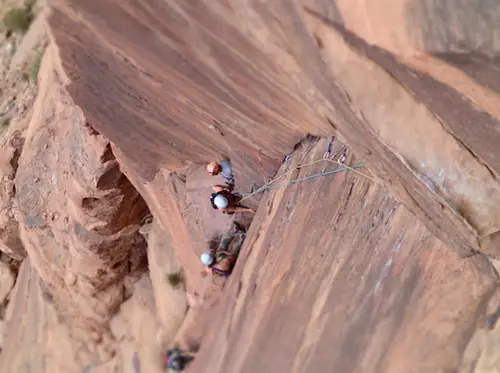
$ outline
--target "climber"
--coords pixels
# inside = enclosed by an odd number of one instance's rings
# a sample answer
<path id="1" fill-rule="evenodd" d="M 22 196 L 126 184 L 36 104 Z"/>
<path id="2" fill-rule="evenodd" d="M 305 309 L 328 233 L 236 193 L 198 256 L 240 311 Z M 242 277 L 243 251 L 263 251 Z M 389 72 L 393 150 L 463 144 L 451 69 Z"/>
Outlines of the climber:
<path id="1" fill-rule="evenodd" d="M 185 353 L 177 346 L 176 347 L 169 349 L 166 353 L 162 355 L 162 359 L 164 362 L 164 368 L 174 371 L 178 371 L 179 372 L 184 370 L 189 362 L 190 362 L 194 359 L 193 356 L 189 355 Z"/>
<path id="2" fill-rule="evenodd" d="M 222 160 L 209 163 L 206 168 L 209 175 L 214 176 L 219 174 L 223 177 L 224 181 L 229 187 L 234 188 L 235 183 L 233 175 L 232 168 L 230 161 L 226 159 Z"/>
<path id="3" fill-rule="evenodd" d="M 200 257 L 201 262 L 205 267 L 206 272 L 223 277 L 227 277 L 231 274 L 246 236 L 246 232 L 240 225 L 233 221 L 231 230 L 226 234 L 225 234 L 217 248 L 203 253 Z M 232 250 L 228 249 L 233 242 Z"/>
<path id="4" fill-rule="evenodd" d="M 251 212 L 255 213 L 255 209 L 249 208 L 239 205 L 239 197 L 232 192 L 232 188 L 230 186 L 216 185 L 213 188 L 214 193 L 212 193 L 210 198 L 211 204 L 214 209 L 220 209 L 224 213 L 228 214 L 232 214 L 236 212 Z"/>

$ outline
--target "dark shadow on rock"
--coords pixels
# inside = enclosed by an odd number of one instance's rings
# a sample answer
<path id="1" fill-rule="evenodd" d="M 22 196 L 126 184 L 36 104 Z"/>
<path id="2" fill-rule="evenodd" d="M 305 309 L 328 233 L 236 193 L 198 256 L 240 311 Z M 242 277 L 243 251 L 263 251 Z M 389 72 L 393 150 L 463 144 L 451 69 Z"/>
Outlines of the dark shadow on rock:
<path id="1" fill-rule="evenodd" d="M 434 56 L 463 71 L 466 74 L 473 79 L 479 84 L 500 94 L 500 55 L 494 58 L 478 53 L 456 54 L 458 53 L 441 53 Z"/>
<path id="2" fill-rule="evenodd" d="M 215 250 L 217 249 L 222 238 L 222 235 L 214 235 L 209 241 L 207 247 L 208 245 L 208 250 Z"/>
<path id="3" fill-rule="evenodd" d="M 344 26 L 344 21 L 342 15 L 337 4 L 337 0 L 306 0 L 304 3 L 304 7 L 308 10 L 314 11 L 319 14 L 335 23 Z"/>
<path id="4" fill-rule="evenodd" d="M 408 25 L 408 31 L 412 34 L 421 38 L 426 51 L 430 53 L 438 53 L 459 52 L 464 53 L 477 52 L 492 56 L 500 54 L 500 46 L 497 39 L 500 34 L 500 8 L 497 0 L 415 0 L 407 3 L 406 14 Z"/>
<path id="5" fill-rule="evenodd" d="M 311 11 L 307 12 L 320 19 L 326 24 L 341 34 L 350 46 L 374 62 L 386 71 L 409 91 L 431 111 L 443 124 L 447 130 L 476 156 L 480 158 L 490 169 L 500 175 L 500 156 L 497 150 L 500 143 L 500 133 L 495 129 L 500 128 L 500 121 L 495 118 L 488 113 L 478 110 L 471 101 L 449 86 L 441 82 L 437 81 L 427 74 L 410 68 L 406 65 L 399 62 L 393 54 L 379 47 L 371 45 L 343 27 Z"/>

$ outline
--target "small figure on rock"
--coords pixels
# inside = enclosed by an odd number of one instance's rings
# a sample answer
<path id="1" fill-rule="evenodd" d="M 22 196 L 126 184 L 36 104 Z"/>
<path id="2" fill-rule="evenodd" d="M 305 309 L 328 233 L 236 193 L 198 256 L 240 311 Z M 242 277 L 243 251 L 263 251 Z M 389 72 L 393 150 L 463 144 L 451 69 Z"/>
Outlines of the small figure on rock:
<path id="1" fill-rule="evenodd" d="M 235 184 L 233 175 L 232 168 L 230 161 L 226 159 L 222 160 L 209 163 L 206 168 L 209 175 L 213 176 L 220 175 L 224 178 L 224 182 L 233 189 Z"/>
<path id="2" fill-rule="evenodd" d="M 231 274 L 246 236 L 246 232 L 240 225 L 233 221 L 231 230 L 223 236 L 220 243 L 217 248 L 207 251 L 200 256 L 201 261 L 205 267 L 205 271 L 212 274 L 227 278 Z M 230 245 L 232 246 L 230 250 Z"/>
<path id="3" fill-rule="evenodd" d="M 176 347 L 169 349 L 166 353 L 162 355 L 162 359 L 164 363 L 164 368 L 170 370 L 179 372 L 184 370 L 189 363 L 195 358 L 185 352 L 183 352 L 177 345 Z"/>
<path id="4" fill-rule="evenodd" d="M 228 186 L 219 185 L 215 185 L 213 188 L 214 193 L 211 194 L 210 201 L 213 208 L 220 210 L 226 214 L 232 214 L 236 212 L 251 212 L 255 213 L 254 209 L 246 207 L 239 205 L 239 197 L 232 192 L 232 188 Z"/>

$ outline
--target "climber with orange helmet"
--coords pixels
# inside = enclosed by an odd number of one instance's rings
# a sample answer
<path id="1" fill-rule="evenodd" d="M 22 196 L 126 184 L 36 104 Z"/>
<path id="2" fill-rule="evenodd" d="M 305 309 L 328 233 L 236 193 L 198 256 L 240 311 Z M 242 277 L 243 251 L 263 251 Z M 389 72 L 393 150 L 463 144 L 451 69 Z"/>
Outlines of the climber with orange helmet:
<path id="1" fill-rule="evenodd" d="M 223 160 L 210 162 L 206 167 L 208 174 L 212 176 L 219 175 L 223 177 L 225 183 L 233 189 L 235 184 L 233 175 L 232 168 L 230 161 L 226 159 Z"/>
<path id="2" fill-rule="evenodd" d="M 220 210 L 226 214 L 233 214 L 236 212 L 251 212 L 255 213 L 255 209 L 249 208 L 239 205 L 239 197 L 233 194 L 231 186 L 215 185 L 213 188 L 214 193 L 211 194 L 210 201 L 213 208 Z"/>

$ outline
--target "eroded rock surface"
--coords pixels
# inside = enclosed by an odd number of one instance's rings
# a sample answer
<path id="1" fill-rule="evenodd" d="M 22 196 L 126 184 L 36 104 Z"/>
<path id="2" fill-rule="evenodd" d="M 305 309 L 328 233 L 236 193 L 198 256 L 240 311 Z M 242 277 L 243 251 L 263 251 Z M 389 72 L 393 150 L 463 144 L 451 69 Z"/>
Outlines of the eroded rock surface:
<path id="1" fill-rule="evenodd" d="M 109 142 L 87 123 L 80 109 L 75 106 L 63 87 L 65 77 L 57 68 L 54 59 L 56 50 L 52 47 L 47 52 L 42 64 L 40 89 L 16 177 L 16 195 L 22 239 L 33 265 L 43 280 L 46 292 L 53 300 L 55 306 L 68 324 L 83 332 L 86 337 L 97 343 L 110 339 L 108 321 L 126 297 L 130 296 L 129 281 L 146 269 L 146 242 L 138 231 L 149 211 L 144 201 L 122 173 L 111 149 Z M 102 360 L 112 351 L 102 351 Z"/>
<path id="2" fill-rule="evenodd" d="M 4 340 L 0 357 L 0 371 L 8 373 L 31 371 L 81 373 L 82 367 L 95 359 L 93 352 L 75 338 L 70 327 L 62 320 L 53 306 L 49 301 L 43 287 L 42 281 L 28 259 L 23 261 L 16 285 L 11 295 L 12 300 L 9 304 Z"/>
<path id="3" fill-rule="evenodd" d="M 6 300 L 14 285 L 15 275 L 9 265 L 4 263 L 0 262 L 0 304 L 4 304 Z"/>
<path id="4" fill-rule="evenodd" d="M 28 120 L 26 119 L 10 128 L 3 138 L 2 151 L 0 157 L 0 172 L 2 183 L 0 191 L 0 250 L 17 260 L 21 260 L 26 256 L 26 252 L 20 238 L 19 228 L 19 224 L 15 217 L 16 210 L 15 201 L 15 176 L 18 169 L 19 160 L 23 147 L 25 139 L 24 134 L 26 130 Z"/>
<path id="5" fill-rule="evenodd" d="M 129 373 L 135 373 L 144 371 L 155 373 L 163 373 L 162 360 L 157 358 L 163 351 L 169 338 L 171 331 L 162 327 L 162 323 L 159 317 L 165 311 L 156 307 L 152 282 L 146 272 L 134 286 L 134 295 L 121 305 L 119 312 L 111 323 L 113 333 L 119 342 L 119 351 L 116 358 L 102 366 L 96 368 L 97 372 L 119 371 Z M 169 297 L 170 301 L 175 302 L 175 298 Z"/>
<path id="6" fill-rule="evenodd" d="M 495 52 L 496 8 L 488 19 L 489 30 L 483 30 L 476 18 L 440 2 L 391 0 L 376 6 L 368 2 L 276 1 L 264 4 L 244 3 L 235 6 L 214 2 L 185 3 L 168 2 L 156 8 L 140 3 L 100 3 L 57 0 L 49 23 L 69 80 L 68 91 L 98 130 L 114 144 L 136 187 L 161 177 L 162 172 L 180 171 L 187 161 L 202 163 L 224 155 L 231 158 L 240 187 L 247 192 L 254 183 L 272 174 L 286 154 L 307 134 L 325 136 L 339 130 L 391 190 L 440 238 L 463 256 L 480 251 L 496 257 L 498 222 L 496 209 L 498 196 L 497 163 L 494 146 L 498 121 L 498 96 L 492 87 L 478 83 L 485 78 L 467 76 L 451 56 L 420 58 L 421 53 L 455 53 L 463 35 L 462 51 L 490 54 Z M 427 45 L 430 22 L 440 22 L 447 31 L 436 40 L 434 46 Z M 466 33 L 462 24 L 447 25 L 449 11 L 468 24 Z M 363 43 L 356 43 L 349 32 L 364 38 Z M 105 17 L 108 7 L 113 9 L 113 17 Z M 408 23 L 416 27 L 412 35 L 407 29 Z M 489 36 L 482 42 L 479 36 L 483 31 Z M 311 16 L 311 9 L 325 19 Z M 485 3 L 480 5 L 481 13 L 489 6 Z M 489 64 L 482 61 L 483 72 Z"/>
<path id="7" fill-rule="evenodd" d="M 28 252 L 14 292 L 5 335 L 11 343 L 1 352 L 0 371 L 129 372 L 160 371 L 159 355 L 173 339 L 189 349 L 202 347 L 190 371 L 231 372 L 322 372 L 334 365 L 339 372 L 387 372 L 486 371 L 496 364 L 497 328 L 483 332 L 480 325 L 494 309 L 498 275 L 483 254 L 498 258 L 500 197 L 498 144 L 499 96 L 493 56 L 497 53 L 498 10 L 488 0 L 470 12 L 471 4 L 421 0 L 348 1 L 280 0 L 270 2 L 168 1 L 159 2 L 51 0 L 50 42 L 40 74 L 40 90 L 27 132 L 17 133 L 0 160 L 3 185 L 0 195 L 1 250 L 21 260 Z M 365 178 L 352 172 L 308 181 L 247 200 L 259 209 L 232 279 L 218 288 L 209 286 L 202 275 L 198 255 L 226 228 L 231 218 L 218 214 L 207 205 L 212 180 L 203 173 L 203 163 L 229 156 L 240 193 L 269 180 L 286 155 L 296 149 L 291 166 L 321 158 L 327 144 L 321 140 L 310 152 L 297 145 L 308 135 L 344 137 L 355 152 L 346 160 L 366 163 Z M 291 173 L 288 178 L 305 176 L 326 167 L 320 164 Z M 168 275 L 183 272 L 184 282 L 177 288 L 169 284 Z M 149 227 L 141 227 L 151 211 L 154 218 Z M 8 108 L 24 104 L 8 99 Z"/>
<path id="8" fill-rule="evenodd" d="M 344 172 L 271 191 L 262 201 L 242 250 L 242 254 L 219 307 L 212 313 L 210 331 L 190 372 L 204 372 L 208 365 L 211 372 L 322 372 L 334 366 L 337 372 L 454 372 L 461 366 L 462 356 L 474 329 L 481 326 L 490 311 L 486 306 L 497 285 L 496 273 L 486 259 L 480 256 L 464 259 L 452 252 L 437 239 L 401 204 L 394 200 L 384 188 L 370 180 L 353 172 Z M 318 164 L 288 175 L 284 180 L 308 176 L 320 171 L 325 164 Z M 320 158 L 326 145 L 322 142 L 311 151 L 304 163 Z M 301 155 L 297 154 L 291 164 L 291 169 Z M 355 157 L 347 157 L 350 164 L 356 163 Z"/>
<path id="9" fill-rule="evenodd" d="M 150 275 L 154 294 L 155 304 L 158 316 L 167 335 L 173 337 L 183 321 L 188 306 L 185 288 L 183 267 L 181 266 L 177 257 L 177 252 L 170 237 L 159 225 L 155 218 L 148 238 L 148 256 Z M 180 276 L 182 281 L 172 284 L 169 280 L 169 276 Z"/>

